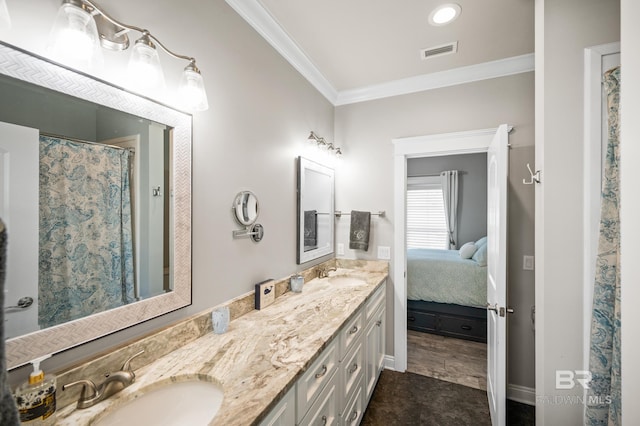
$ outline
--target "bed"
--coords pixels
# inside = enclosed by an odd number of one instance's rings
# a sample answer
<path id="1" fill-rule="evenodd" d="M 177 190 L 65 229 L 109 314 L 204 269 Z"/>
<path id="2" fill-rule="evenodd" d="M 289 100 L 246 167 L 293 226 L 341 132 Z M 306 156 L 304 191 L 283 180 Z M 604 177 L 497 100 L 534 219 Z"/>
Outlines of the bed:
<path id="1" fill-rule="evenodd" d="M 408 329 L 476 341 L 486 342 L 486 296 L 487 278 L 486 255 L 486 239 L 479 240 L 482 253 L 477 247 L 472 256 L 460 255 L 464 248 L 457 250 L 409 249 L 407 253 L 407 289 L 408 309 L 407 321 Z"/>

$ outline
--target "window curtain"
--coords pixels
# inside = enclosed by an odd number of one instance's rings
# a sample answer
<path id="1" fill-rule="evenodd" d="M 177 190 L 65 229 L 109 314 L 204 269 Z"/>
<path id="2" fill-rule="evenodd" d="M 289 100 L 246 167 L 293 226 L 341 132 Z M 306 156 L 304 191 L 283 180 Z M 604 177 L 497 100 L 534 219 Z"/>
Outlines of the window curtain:
<path id="1" fill-rule="evenodd" d="M 620 71 L 619 67 L 605 73 L 604 80 L 607 93 L 608 123 L 608 138 L 602 183 L 600 228 L 593 299 L 589 368 L 592 377 L 587 397 L 585 425 L 621 425 L 621 385 L 620 376 L 621 368 L 620 337 L 621 316 L 620 305 L 620 230 L 619 207 L 620 203 L 619 182 L 620 136 L 619 119 Z"/>
<path id="2" fill-rule="evenodd" d="M 454 170 L 455 171 L 444 171 L 440 173 L 444 202 L 445 214 L 449 243 L 449 249 L 452 250 L 457 248 L 457 216 L 458 194 L 458 171 Z"/>
<path id="3" fill-rule="evenodd" d="M 52 326 L 129 303 L 134 301 L 134 275 L 130 178 L 130 154 L 128 150 L 98 144 L 84 143 L 49 137 L 40 136 L 39 215 L 39 250 L 38 317 L 41 328 Z"/>

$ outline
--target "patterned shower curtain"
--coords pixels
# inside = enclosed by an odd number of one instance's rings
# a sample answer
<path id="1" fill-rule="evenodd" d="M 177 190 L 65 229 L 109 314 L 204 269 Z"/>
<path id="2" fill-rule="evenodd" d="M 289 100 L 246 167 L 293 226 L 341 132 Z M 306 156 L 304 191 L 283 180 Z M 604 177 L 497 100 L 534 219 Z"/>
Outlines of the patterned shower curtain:
<path id="1" fill-rule="evenodd" d="M 38 317 L 41 328 L 49 327 L 129 303 L 134 301 L 134 278 L 129 151 L 104 145 L 77 142 L 45 136 L 40 136 L 39 215 L 39 271 L 38 296 L 39 306 Z"/>
<path id="2" fill-rule="evenodd" d="M 604 79 L 607 92 L 608 120 L 608 140 L 602 184 L 600 229 L 593 300 L 589 369 L 592 376 L 587 398 L 585 425 L 621 425 L 621 363 L 620 342 L 621 323 L 620 300 L 620 221 L 619 217 L 620 195 L 619 188 L 620 130 L 619 123 L 620 67 L 607 72 Z"/>
<path id="3" fill-rule="evenodd" d="M 452 171 L 444 171 L 440 173 L 444 202 L 445 216 L 449 242 L 448 249 L 453 250 L 457 248 L 457 216 L 458 194 L 458 173 L 457 169 Z"/>

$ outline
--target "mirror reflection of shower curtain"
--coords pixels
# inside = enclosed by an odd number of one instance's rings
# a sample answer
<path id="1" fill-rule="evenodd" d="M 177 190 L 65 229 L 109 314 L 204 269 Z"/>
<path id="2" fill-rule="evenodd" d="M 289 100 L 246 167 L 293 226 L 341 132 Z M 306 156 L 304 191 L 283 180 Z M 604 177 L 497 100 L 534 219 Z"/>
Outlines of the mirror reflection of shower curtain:
<path id="1" fill-rule="evenodd" d="M 104 145 L 72 141 L 53 137 L 40 136 L 39 217 L 39 277 L 38 290 L 39 306 L 38 319 L 41 328 L 52 326 L 123 305 L 134 301 L 134 275 L 132 233 L 130 181 L 130 159 L 128 150 Z"/>
<path id="2" fill-rule="evenodd" d="M 600 226 L 594 285 L 589 366 L 591 377 L 587 397 L 587 404 L 585 412 L 585 425 L 621 425 L 621 320 L 620 253 L 620 221 L 619 210 L 620 202 L 619 179 L 620 143 L 619 110 L 621 69 L 617 67 L 605 73 L 604 82 L 607 92 L 608 124 L 608 137 L 604 171 L 602 178 L 601 209 Z"/>

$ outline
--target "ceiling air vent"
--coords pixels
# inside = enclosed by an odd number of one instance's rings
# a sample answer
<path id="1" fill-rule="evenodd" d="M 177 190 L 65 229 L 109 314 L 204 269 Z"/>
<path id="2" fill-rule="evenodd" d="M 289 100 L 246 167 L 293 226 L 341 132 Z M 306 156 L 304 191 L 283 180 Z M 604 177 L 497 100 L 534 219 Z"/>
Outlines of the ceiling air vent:
<path id="1" fill-rule="evenodd" d="M 457 52 L 458 44 L 457 40 L 454 42 L 448 43 L 444 45 L 437 46 L 421 50 L 421 57 L 423 60 L 445 55 L 452 54 Z"/>

